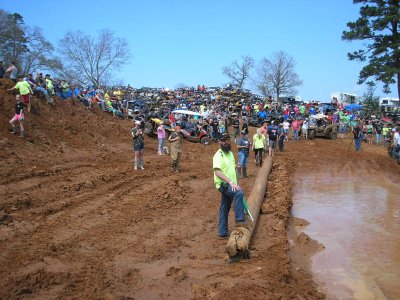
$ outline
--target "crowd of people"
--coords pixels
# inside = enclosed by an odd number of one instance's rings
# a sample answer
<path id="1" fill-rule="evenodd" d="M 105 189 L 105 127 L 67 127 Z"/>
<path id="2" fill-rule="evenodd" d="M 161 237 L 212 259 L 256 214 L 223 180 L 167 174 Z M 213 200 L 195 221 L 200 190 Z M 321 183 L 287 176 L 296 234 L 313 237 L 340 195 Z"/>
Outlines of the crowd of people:
<path id="1" fill-rule="evenodd" d="M 347 109 L 335 100 L 330 107 L 317 102 L 305 103 L 275 103 L 271 98 L 263 99 L 246 91 L 231 87 L 207 89 L 204 85 L 196 88 L 181 88 L 176 90 L 143 88 L 135 89 L 130 86 L 118 87 L 73 86 L 62 80 L 53 81 L 50 74 L 37 73 L 35 77 L 31 74 L 16 77 L 15 64 L 11 64 L 5 71 L 0 62 L 0 78 L 6 74 L 16 84 L 8 91 L 17 90 L 15 110 L 15 114 L 10 121 L 11 133 L 17 133 L 16 122 L 20 124 L 20 136 L 24 137 L 25 133 L 24 124 L 25 114 L 31 111 L 31 95 L 37 95 L 54 106 L 53 95 L 63 99 L 73 98 L 81 102 L 86 109 L 100 109 L 119 118 L 133 117 L 134 125 L 131 131 L 134 154 L 134 171 L 144 170 L 145 132 L 146 122 L 155 117 L 159 118 L 156 131 L 158 140 L 157 155 L 171 155 L 171 170 L 179 173 L 183 139 L 187 136 L 196 135 L 200 132 L 204 132 L 215 142 L 221 146 L 213 158 L 214 183 L 221 195 L 221 202 L 219 214 L 218 237 L 227 239 L 230 234 L 228 230 L 228 214 L 233 201 L 234 207 L 236 226 L 247 226 L 244 213 L 243 192 L 237 180 L 249 177 L 247 171 L 251 152 L 253 152 L 255 165 L 261 167 L 266 156 L 274 156 L 276 150 L 285 151 L 285 145 L 290 139 L 294 142 L 309 139 L 310 128 L 317 128 L 333 124 L 337 130 L 339 138 L 343 139 L 346 133 L 352 132 L 356 152 L 362 150 L 362 142 L 387 146 L 391 157 L 399 159 L 400 145 L 400 128 L 395 123 L 368 115 L 357 109 Z M 179 117 L 170 112 L 178 109 L 197 112 Z M 232 139 L 237 147 L 237 165 L 232 149 Z M 257 127 L 255 134 L 250 138 L 249 126 Z"/>

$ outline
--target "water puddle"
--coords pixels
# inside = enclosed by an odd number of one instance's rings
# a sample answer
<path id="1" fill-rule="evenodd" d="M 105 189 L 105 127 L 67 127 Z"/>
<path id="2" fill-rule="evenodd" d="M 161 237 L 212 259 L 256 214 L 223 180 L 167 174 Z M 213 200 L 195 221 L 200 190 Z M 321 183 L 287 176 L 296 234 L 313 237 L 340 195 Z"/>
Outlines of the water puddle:
<path id="1" fill-rule="evenodd" d="M 316 281 L 321 283 L 322 291 L 326 293 L 329 299 L 400 299 L 400 184 L 393 183 L 389 179 L 372 175 L 345 178 L 333 177 L 319 173 L 302 176 L 295 180 L 292 215 L 295 217 L 307 220 L 310 224 L 304 227 L 295 226 L 296 232 L 304 232 L 309 236 L 325 246 L 325 249 L 312 256 L 312 269 Z"/>

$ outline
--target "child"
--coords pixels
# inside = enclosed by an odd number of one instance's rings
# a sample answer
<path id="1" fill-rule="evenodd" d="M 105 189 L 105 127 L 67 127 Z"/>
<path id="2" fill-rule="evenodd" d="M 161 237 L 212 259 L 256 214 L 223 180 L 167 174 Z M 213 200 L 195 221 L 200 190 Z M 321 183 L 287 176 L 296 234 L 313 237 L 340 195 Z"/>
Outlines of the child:
<path id="1" fill-rule="evenodd" d="M 279 125 L 278 138 L 278 143 L 279 151 L 282 152 L 284 151 L 284 142 L 287 137 L 285 129 L 284 130 L 282 124 Z"/>
<path id="2" fill-rule="evenodd" d="M 20 127 L 20 137 L 24 137 L 24 125 L 23 127 L 24 116 L 23 105 L 21 101 L 21 97 L 22 96 L 18 95 L 16 97 L 17 104 L 16 102 L 15 109 L 15 113 L 14 117 L 10 120 L 10 123 L 12 127 L 12 133 L 15 134 L 16 132 L 15 122 L 18 121 L 19 121 Z"/>

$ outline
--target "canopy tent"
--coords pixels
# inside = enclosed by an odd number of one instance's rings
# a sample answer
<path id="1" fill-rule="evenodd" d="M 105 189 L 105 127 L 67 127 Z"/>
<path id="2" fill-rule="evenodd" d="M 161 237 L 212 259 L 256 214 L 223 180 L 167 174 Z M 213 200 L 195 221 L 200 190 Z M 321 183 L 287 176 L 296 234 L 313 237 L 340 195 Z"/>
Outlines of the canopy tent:
<path id="1" fill-rule="evenodd" d="M 347 111 L 351 111 L 363 109 L 363 106 L 359 104 L 351 104 L 347 105 L 343 108 Z"/>

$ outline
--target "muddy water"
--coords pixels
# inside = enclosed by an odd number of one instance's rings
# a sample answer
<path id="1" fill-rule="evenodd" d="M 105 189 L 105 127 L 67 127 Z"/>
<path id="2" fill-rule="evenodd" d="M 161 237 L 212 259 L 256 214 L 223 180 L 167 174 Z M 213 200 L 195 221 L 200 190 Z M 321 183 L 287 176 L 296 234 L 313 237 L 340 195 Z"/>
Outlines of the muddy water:
<path id="1" fill-rule="evenodd" d="M 312 257 L 312 270 L 317 281 L 321 283 L 321 290 L 326 293 L 329 299 L 400 299 L 400 185 L 390 181 L 389 179 L 373 175 L 347 178 L 332 177 L 327 174 L 320 173 L 296 177 L 295 186 L 293 198 L 293 216 L 307 220 L 311 223 L 305 227 L 294 227 L 297 232 L 303 231 L 311 237 L 324 245 L 326 248 Z"/>

